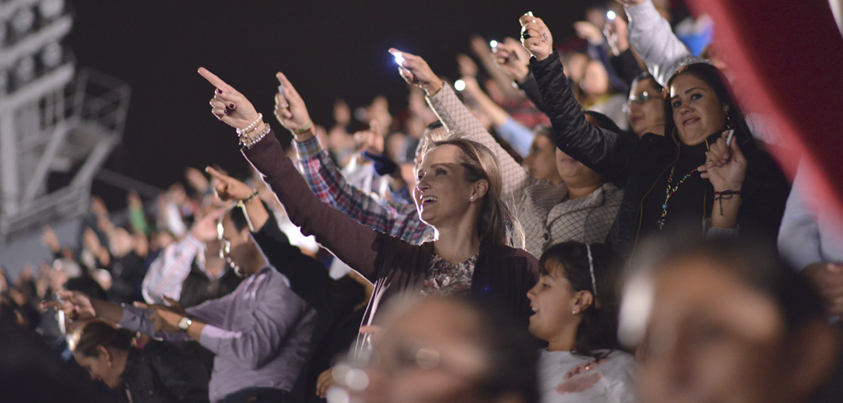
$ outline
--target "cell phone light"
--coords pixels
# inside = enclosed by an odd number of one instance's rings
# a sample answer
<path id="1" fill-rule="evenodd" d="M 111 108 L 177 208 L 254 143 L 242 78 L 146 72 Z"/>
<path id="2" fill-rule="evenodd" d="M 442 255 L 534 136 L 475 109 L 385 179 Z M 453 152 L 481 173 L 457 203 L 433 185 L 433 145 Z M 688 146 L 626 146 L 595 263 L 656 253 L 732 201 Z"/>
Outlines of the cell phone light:
<path id="1" fill-rule="evenodd" d="M 395 59 L 396 64 L 401 65 L 403 65 L 405 58 L 404 60 L 403 54 L 399 52 L 394 52 L 393 55 Z"/>
<path id="2" fill-rule="evenodd" d="M 458 91 L 463 91 L 465 88 L 465 82 L 461 79 L 454 82 L 454 88 Z"/>
<path id="3" fill-rule="evenodd" d="M 614 11 L 610 10 L 608 10 L 606 16 L 608 20 L 613 20 L 616 18 L 616 14 Z"/>
<path id="4" fill-rule="evenodd" d="M 498 46 L 498 41 L 494 40 L 491 40 L 489 44 L 490 48 L 494 49 L 495 48 Z"/>

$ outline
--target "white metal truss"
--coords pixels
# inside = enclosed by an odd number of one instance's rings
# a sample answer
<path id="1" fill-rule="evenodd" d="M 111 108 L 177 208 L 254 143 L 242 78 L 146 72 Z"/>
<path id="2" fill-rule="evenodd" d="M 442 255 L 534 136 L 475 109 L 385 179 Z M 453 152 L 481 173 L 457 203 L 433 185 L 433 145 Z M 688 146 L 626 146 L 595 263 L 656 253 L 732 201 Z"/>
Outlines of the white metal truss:
<path id="1" fill-rule="evenodd" d="M 0 38 L 0 156 L 0 242 L 48 223 L 75 217 L 87 211 L 92 180 L 98 169 L 121 139 L 131 90 L 126 83 L 97 72 L 84 69 L 77 72 L 72 57 L 62 57 L 59 49 L 59 61 L 51 66 L 45 54 L 48 49 L 55 50 L 58 42 L 69 32 L 72 25 L 71 15 L 65 13 L 45 17 L 50 6 L 54 8 L 61 0 L 13 0 L 0 3 L 0 30 L 20 19 L 18 27 L 25 27 L 14 38 Z M 48 188 L 49 175 L 58 171 L 72 177 L 69 183 L 59 188 Z M 27 21 L 38 11 L 41 19 L 28 30 Z M 26 67 L 38 66 L 34 74 L 27 76 Z M 5 32 L 14 32 L 14 25 Z M 41 64 L 34 64 L 37 57 Z"/>

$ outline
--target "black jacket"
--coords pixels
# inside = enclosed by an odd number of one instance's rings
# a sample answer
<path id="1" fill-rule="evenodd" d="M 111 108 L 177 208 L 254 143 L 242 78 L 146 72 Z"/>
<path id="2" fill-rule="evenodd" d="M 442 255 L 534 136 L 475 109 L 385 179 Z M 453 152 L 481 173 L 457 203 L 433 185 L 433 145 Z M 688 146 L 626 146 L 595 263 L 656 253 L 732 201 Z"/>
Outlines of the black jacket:
<path id="1" fill-rule="evenodd" d="M 124 372 L 121 376 L 129 393 L 131 394 L 133 403 L 169 403 L 182 402 L 205 403 L 209 402 L 209 394 L 208 390 L 209 378 L 201 364 L 188 358 L 175 347 L 165 342 L 150 341 L 143 349 L 130 348 L 129 354 Z"/>
<path id="2" fill-rule="evenodd" d="M 557 137 L 557 145 L 562 151 L 586 165 L 609 181 L 624 189 L 624 195 L 618 215 L 606 242 L 619 252 L 627 256 L 632 254 L 640 236 L 647 235 L 641 233 L 641 218 L 645 209 L 644 201 L 651 192 L 664 193 L 663 188 L 656 188 L 656 184 L 665 177 L 670 169 L 679 159 L 680 141 L 674 136 L 660 136 L 650 133 L 645 135 L 638 141 L 622 135 L 590 125 L 586 120 L 570 89 L 559 58 L 550 57 L 542 61 L 531 59 L 531 68 L 540 89 L 545 110 L 551 121 Z M 741 193 L 742 203 L 738 213 L 738 223 L 741 235 L 751 234 L 761 236 L 774 246 L 790 187 L 786 178 L 774 160 L 765 152 L 758 149 L 752 139 L 744 137 L 738 143 L 748 162 L 746 176 Z M 713 189 L 709 183 L 706 196 L 709 201 L 713 198 Z M 710 202 L 705 214 L 710 217 Z"/>

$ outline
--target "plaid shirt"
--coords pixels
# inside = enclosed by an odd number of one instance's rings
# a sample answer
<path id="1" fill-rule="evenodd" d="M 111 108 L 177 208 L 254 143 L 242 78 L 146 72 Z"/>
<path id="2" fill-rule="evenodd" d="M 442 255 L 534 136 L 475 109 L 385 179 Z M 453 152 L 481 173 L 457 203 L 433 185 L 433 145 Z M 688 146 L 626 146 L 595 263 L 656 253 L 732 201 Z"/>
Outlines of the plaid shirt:
<path id="1" fill-rule="evenodd" d="M 608 182 L 587 197 L 574 200 L 567 200 L 567 189 L 565 184 L 554 186 L 547 181 L 534 179 L 502 148 L 458 98 L 450 86 L 444 85 L 440 91 L 428 99 L 429 104 L 448 130 L 487 146 L 497 158 L 501 169 L 502 181 L 502 197 L 524 230 L 525 250 L 538 258 L 546 248 L 555 244 L 571 240 L 587 243 L 603 243 L 618 213 L 623 192 L 614 185 Z"/>
<path id="2" fill-rule="evenodd" d="M 309 140 L 302 142 L 294 141 L 304 177 L 310 188 L 320 200 L 372 229 L 403 240 L 414 245 L 420 244 L 433 235 L 433 229 L 422 222 L 413 204 L 394 203 L 383 200 L 374 195 L 363 192 L 347 182 L 341 171 L 330 158 L 315 136 Z"/>

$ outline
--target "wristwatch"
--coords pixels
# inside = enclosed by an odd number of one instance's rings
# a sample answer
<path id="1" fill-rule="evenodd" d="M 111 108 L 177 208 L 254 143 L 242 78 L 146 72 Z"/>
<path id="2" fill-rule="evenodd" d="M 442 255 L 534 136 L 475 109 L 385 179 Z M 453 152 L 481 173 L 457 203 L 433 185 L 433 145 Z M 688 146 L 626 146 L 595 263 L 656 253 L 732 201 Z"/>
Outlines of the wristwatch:
<path id="1" fill-rule="evenodd" d="M 185 316 L 186 317 L 182 317 L 178 323 L 178 328 L 183 331 L 187 331 L 187 330 L 192 323 L 191 319 Z"/>

